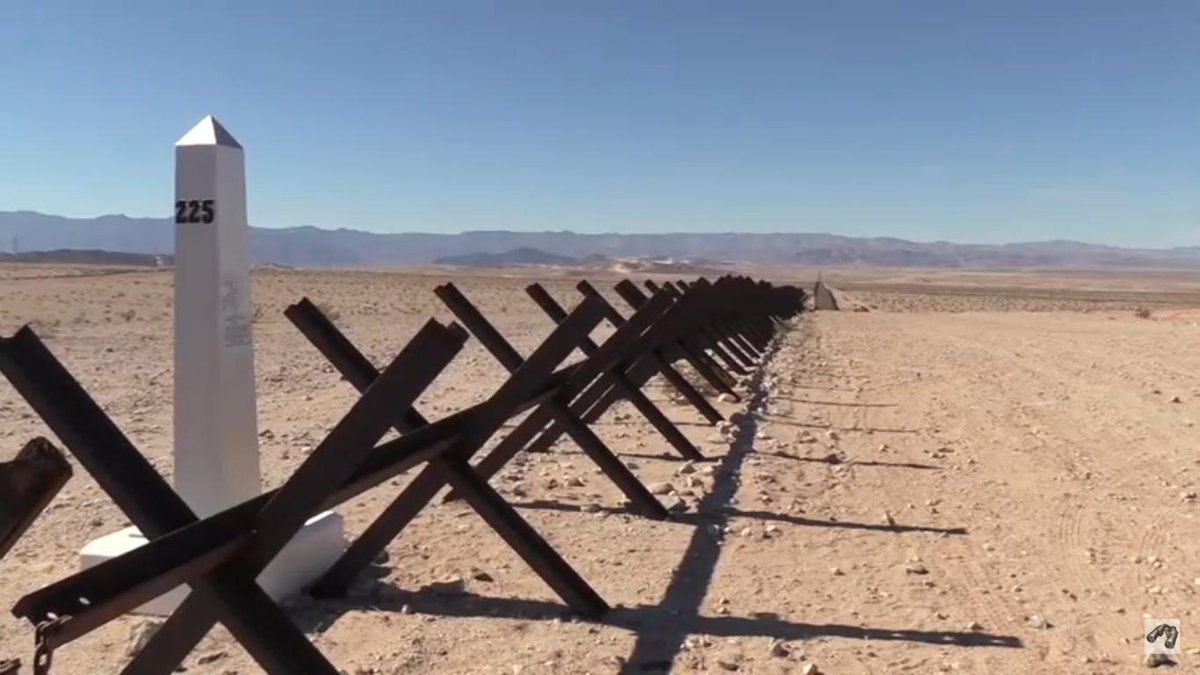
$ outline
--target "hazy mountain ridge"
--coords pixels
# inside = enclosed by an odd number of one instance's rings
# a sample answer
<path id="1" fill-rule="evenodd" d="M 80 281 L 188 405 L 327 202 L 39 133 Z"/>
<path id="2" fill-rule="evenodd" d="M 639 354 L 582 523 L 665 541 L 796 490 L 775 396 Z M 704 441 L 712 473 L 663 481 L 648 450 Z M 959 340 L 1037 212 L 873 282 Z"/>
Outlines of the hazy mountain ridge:
<path id="1" fill-rule="evenodd" d="M 68 264 L 134 266 L 167 266 L 173 263 L 173 256 L 88 249 L 58 249 L 46 251 L 31 251 L 15 254 L 0 252 L 0 262 Z"/>
<path id="2" fill-rule="evenodd" d="M 815 233 L 731 233 L 579 234 L 566 231 L 548 232 L 469 231 L 458 234 L 411 233 L 379 234 L 347 229 L 328 230 L 310 226 L 277 229 L 251 228 L 251 254 L 254 262 L 301 266 L 373 266 L 427 264 L 447 257 L 504 254 L 517 249 L 535 249 L 548 255 L 580 259 L 592 256 L 612 259 L 648 257 L 820 265 L 870 265 L 940 267 L 1087 267 L 1200 269 L 1200 246 L 1165 249 L 1130 249 L 1068 241 L 1050 241 L 995 245 L 908 241 L 889 237 L 865 238 Z M 168 219 L 135 218 L 115 214 L 93 218 L 69 218 L 28 211 L 0 212 L 0 248 L 7 248 L 16 237 L 21 251 L 85 249 L 122 253 L 167 254 L 172 253 L 174 224 Z"/>
<path id="3" fill-rule="evenodd" d="M 441 257 L 434 260 L 435 264 L 477 267 L 488 267 L 518 265 L 575 265 L 582 261 L 576 258 L 551 254 L 534 248 L 523 247 L 514 249 L 501 253 L 476 253 Z"/>

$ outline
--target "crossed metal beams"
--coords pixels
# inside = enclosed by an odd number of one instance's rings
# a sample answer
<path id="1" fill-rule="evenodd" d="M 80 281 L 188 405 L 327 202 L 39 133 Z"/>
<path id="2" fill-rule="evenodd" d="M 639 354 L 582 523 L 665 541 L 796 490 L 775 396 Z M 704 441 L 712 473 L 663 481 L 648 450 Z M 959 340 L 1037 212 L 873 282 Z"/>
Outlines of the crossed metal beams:
<path id="1" fill-rule="evenodd" d="M 12 461 L 0 463 L 0 560 L 4 557 L 16 542 L 71 477 L 72 469 L 61 452 L 46 438 L 35 438 L 26 444 Z"/>
<path id="2" fill-rule="evenodd" d="M 193 591 L 122 673 L 170 672 L 219 620 L 266 671 L 274 673 L 332 673 L 337 672 L 254 580 L 310 517 L 414 467 L 422 470 L 316 585 L 317 592 L 336 593 L 345 588 L 447 483 L 578 613 L 595 618 L 608 610 L 606 603 L 486 481 L 518 451 L 568 434 L 628 497 L 634 510 L 653 518 L 666 517 L 661 505 L 587 426 L 616 400 L 628 399 L 682 456 L 693 460 L 701 454 L 639 390 L 653 374 L 661 374 L 710 421 L 721 417 L 671 364 L 683 359 L 720 390 L 733 394 L 734 374 L 747 371 L 761 355 L 776 319 L 801 310 L 804 294 L 728 276 L 714 283 L 668 285 L 648 298 L 627 282 L 616 289 L 636 309 L 627 320 L 584 281 L 582 301 L 568 314 L 536 283 L 526 291 L 557 325 L 547 339 L 524 359 L 451 283 L 434 292 L 511 374 L 488 400 L 431 423 L 412 404 L 463 347 L 469 333 L 458 325 L 429 321 L 381 372 L 306 299 L 288 308 L 286 315 L 362 395 L 358 401 L 283 486 L 200 521 L 27 326 L 0 343 L 0 369 L 149 541 L 142 547 L 27 595 L 18 602 L 13 613 L 36 624 L 35 672 L 48 672 L 53 650 L 185 582 Z M 19 510 L 26 527 L 66 479 L 60 472 L 37 488 Z M 473 468 L 469 461 L 504 422 L 531 408 L 532 412 Z M 588 335 L 605 317 L 618 329 L 598 345 Z M 576 347 L 586 354 L 583 361 L 559 367 Z M 396 440 L 378 443 L 390 427 L 402 433 Z"/>

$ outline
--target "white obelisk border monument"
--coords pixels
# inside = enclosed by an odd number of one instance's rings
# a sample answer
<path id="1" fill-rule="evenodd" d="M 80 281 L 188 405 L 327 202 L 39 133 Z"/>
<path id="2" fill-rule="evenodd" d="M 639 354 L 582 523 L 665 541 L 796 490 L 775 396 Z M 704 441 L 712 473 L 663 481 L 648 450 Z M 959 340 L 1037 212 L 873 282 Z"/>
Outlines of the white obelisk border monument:
<path id="1" fill-rule="evenodd" d="M 251 330 L 252 310 L 249 261 L 249 230 L 247 216 L 243 148 L 213 117 L 207 117 L 176 143 L 175 191 L 174 368 L 174 465 L 176 490 L 201 518 L 258 495 L 261 489 L 257 434 L 254 358 Z"/>
<path id="2" fill-rule="evenodd" d="M 201 519 L 259 495 L 261 484 L 257 428 L 248 225 L 243 148 L 219 122 L 209 115 L 177 142 L 175 179 L 174 378 L 174 465 L 176 490 Z M 279 598 L 295 592 L 321 575 L 344 550 L 342 518 L 331 510 L 313 517 L 258 579 L 271 596 Z M 82 553 L 84 568 L 146 543 L 136 528 L 128 528 L 89 543 Z M 188 592 L 183 586 L 140 608 L 143 613 L 166 614 L 173 610 Z"/>

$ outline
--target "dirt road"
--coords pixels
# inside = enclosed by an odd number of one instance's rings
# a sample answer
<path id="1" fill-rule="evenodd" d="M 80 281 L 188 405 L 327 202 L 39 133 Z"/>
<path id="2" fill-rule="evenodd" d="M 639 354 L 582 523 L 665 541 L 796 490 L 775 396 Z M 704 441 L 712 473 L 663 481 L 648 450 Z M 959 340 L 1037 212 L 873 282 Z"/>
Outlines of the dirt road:
<path id="1" fill-rule="evenodd" d="M 785 349 L 772 369 L 785 378 L 760 429 L 784 447 L 808 448 L 803 459 L 769 458 L 745 479 L 772 475 L 795 491 L 801 524 L 782 539 L 800 539 L 792 563 L 799 593 L 788 590 L 793 619 L 819 624 L 865 628 L 870 642 L 846 636 L 807 644 L 804 651 L 834 672 L 925 672 L 945 668 L 977 672 L 1121 672 L 1140 665 L 1144 614 L 1190 623 L 1198 586 L 1195 430 L 1200 394 L 1194 345 L 1200 329 L 1188 320 L 1146 320 L 1123 315 L 992 313 L 940 314 L 826 313 L 814 318 L 805 348 Z M 1181 667 L 1197 657 L 1198 651 L 1181 656 Z M 819 441 L 796 445 L 809 432 Z"/>

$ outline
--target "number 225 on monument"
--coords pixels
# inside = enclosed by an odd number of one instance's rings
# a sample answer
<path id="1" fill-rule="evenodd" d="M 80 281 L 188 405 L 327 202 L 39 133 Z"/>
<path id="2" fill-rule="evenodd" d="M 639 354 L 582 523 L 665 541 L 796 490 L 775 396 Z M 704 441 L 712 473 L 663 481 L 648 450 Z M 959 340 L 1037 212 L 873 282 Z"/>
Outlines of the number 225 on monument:
<path id="1" fill-rule="evenodd" d="M 210 199 L 202 200 L 181 200 L 175 202 L 175 223 L 212 223 L 215 218 L 215 200 Z"/>

